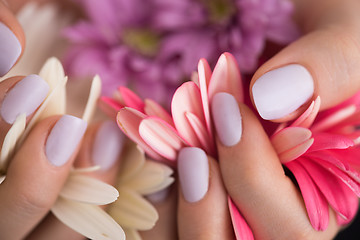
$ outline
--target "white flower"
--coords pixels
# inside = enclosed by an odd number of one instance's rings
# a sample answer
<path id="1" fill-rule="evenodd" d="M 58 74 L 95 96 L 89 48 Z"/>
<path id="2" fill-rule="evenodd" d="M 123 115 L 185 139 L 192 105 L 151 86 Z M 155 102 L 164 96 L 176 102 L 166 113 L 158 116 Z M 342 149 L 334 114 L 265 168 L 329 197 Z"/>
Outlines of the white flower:
<path id="1" fill-rule="evenodd" d="M 134 145 L 130 145 L 126 150 L 118 180 L 117 188 L 119 192 L 119 197 L 117 201 L 110 205 L 109 213 L 124 229 L 128 240 L 140 240 L 141 238 L 137 230 L 147 230 L 152 229 L 158 219 L 158 214 L 156 210 L 153 206 L 144 196 L 158 192 L 168 187 L 175 180 L 171 176 L 173 172 L 172 169 L 164 164 L 150 160 L 145 159 L 145 154 Z"/>

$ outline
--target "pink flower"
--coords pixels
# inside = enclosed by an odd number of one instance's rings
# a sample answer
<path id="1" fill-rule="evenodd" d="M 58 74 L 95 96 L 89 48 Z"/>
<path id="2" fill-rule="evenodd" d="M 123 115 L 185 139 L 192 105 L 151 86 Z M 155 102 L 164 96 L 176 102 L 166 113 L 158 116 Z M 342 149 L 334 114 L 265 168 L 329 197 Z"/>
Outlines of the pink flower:
<path id="1" fill-rule="evenodd" d="M 360 94 L 357 95 L 340 105 L 336 107 L 321 113 L 317 116 L 320 106 L 320 98 L 318 97 L 300 117 L 286 128 L 284 124 L 280 128 L 271 138 L 274 147 L 281 161 L 294 175 L 301 190 L 311 224 L 317 230 L 324 230 L 327 228 L 329 219 L 329 205 L 334 209 L 337 215 L 337 220 L 339 225 L 343 225 L 349 223 L 354 217 L 357 211 L 358 205 L 358 197 L 360 197 L 360 150 L 356 145 L 360 136 L 360 131 L 355 127 L 360 125 Z"/>
<path id="2" fill-rule="evenodd" d="M 118 110 L 117 117 L 118 125 L 127 136 L 138 144 L 148 155 L 157 160 L 166 161 L 173 166 L 179 150 L 186 146 L 198 147 L 204 149 L 210 156 L 217 157 L 213 128 L 213 124 L 210 117 L 210 109 L 209 104 L 213 96 L 219 92 L 227 92 L 233 95 L 239 102 L 243 102 L 243 92 L 240 74 L 236 61 L 232 55 L 228 53 L 223 53 L 219 59 L 212 73 L 207 61 L 203 59 L 200 60 L 198 66 L 198 82 L 191 81 L 183 84 L 176 90 L 172 100 L 172 115 L 170 116 L 162 107 L 151 100 L 147 99 L 143 101 L 136 95 L 128 89 L 123 87 L 119 88 L 119 94 L 116 100 L 108 97 L 103 97 L 101 106 L 103 110 L 113 117 Z M 252 234 L 250 229 L 236 207 L 229 197 L 229 208 L 233 219 L 235 231 L 239 239 L 253 239 Z"/>

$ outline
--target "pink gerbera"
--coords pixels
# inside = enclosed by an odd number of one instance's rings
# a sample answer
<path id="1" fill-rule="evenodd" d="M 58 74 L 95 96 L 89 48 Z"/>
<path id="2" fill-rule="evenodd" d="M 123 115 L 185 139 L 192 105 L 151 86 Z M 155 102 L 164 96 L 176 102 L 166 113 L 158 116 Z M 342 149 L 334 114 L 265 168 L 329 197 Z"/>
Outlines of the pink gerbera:
<path id="1" fill-rule="evenodd" d="M 303 196 L 311 224 L 317 230 L 324 230 L 327 228 L 329 219 L 329 205 L 334 209 L 337 215 L 337 220 L 339 225 L 343 225 L 349 223 L 354 217 L 357 211 L 358 205 L 358 197 L 360 197 L 360 177 L 359 173 L 360 165 L 360 149 L 356 146 L 360 133 L 359 129 L 356 127 L 360 125 L 360 112 L 359 107 L 360 93 L 337 107 L 321 113 L 317 116 L 320 106 L 320 98 L 318 97 L 302 115 L 295 121 L 286 128 L 286 124 L 282 125 L 276 133 L 271 138 L 272 143 L 278 154 L 281 162 L 294 174 Z"/>
<path id="2" fill-rule="evenodd" d="M 117 121 L 119 126 L 127 136 L 138 144 L 148 155 L 157 160 L 166 161 L 173 166 L 179 150 L 186 146 L 198 147 L 203 149 L 210 155 L 216 158 L 217 155 L 213 130 L 213 124 L 210 117 L 210 105 L 211 99 L 217 92 L 226 92 L 232 94 L 239 102 L 243 102 L 243 93 L 240 75 L 236 61 L 232 55 L 228 53 L 224 53 L 219 59 L 212 74 L 210 67 L 205 59 L 200 60 L 198 67 L 198 82 L 191 81 L 183 84 L 176 90 L 172 100 L 172 117 L 162 107 L 151 100 L 147 99 L 143 101 L 134 93 L 126 88 L 120 86 L 117 97 L 113 98 L 103 97 L 101 105 L 104 111 L 113 116 L 117 112 Z M 229 197 L 229 207 L 233 220 L 237 236 L 241 239 L 253 239 L 252 234 L 250 229 L 238 210 Z"/>

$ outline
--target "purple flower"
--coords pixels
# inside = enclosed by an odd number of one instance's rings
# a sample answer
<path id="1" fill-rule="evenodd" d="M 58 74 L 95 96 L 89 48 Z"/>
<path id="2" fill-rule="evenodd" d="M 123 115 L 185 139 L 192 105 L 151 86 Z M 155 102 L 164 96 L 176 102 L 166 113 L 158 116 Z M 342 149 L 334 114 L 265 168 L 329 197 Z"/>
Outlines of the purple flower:
<path id="1" fill-rule="evenodd" d="M 87 15 L 87 19 L 81 20 L 71 27 L 65 30 L 65 35 L 71 41 L 71 46 L 65 60 L 65 65 L 70 74 L 78 76 L 99 74 L 103 80 L 104 94 L 109 95 L 120 85 L 126 85 L 134 89 L 143 97 L 151 98 L 166 105 L 175 90 L 184 80 L 188 80 L 200 58 L 207 58 L 212 65 L 221 53 L 227 51 L 231 52 L 237 60 L 242 71 L 246 73 L 254 70 L 267 40 L 281 44 L 285 44 L 295 39 L 298 35 L 297 29 L 291 20 L 292 4 L 286 0 L 112 0 L 77 0 Z"/>

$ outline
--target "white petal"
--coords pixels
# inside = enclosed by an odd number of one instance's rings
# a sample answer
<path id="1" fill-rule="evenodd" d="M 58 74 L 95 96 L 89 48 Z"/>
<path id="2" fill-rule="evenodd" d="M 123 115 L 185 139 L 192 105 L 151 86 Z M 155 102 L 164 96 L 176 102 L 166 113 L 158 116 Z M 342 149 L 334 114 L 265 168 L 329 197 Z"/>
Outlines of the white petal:
<path id="1" fill-rule="evenodd" d="M 125 240 L 125 235 L 122 229 L 107 213 L 97 206 L 81 203 L 70 201 L 59 197 L 54 205 L 51 210 L 56 217 L 66 225 L 88 238 L 96 240 Z"/>
<path id="2" fill-rule="evenodd" d="M 101 80 L 99 76 L 97 74 L 93 79 L 91 87 L 89 96 L 84 113 L 82 119 L 88 122 L 89 122 L 93 115 L 95 111 L 97 105 L 97 101 L 101 94 Z"/>
<path id="3" fill-rule="evenodd" d="M 151 188 L 146 189 L 146 191 L 143 191 L 139 193 L 146 195 L 151 194 L 153 194 L 162 190 L 163 190 L 171 185 L 175 180 L 173 177 L 167 177 L 158 185 L 154 186 Z"/>
<path id="4" fill-rule="evenodd" d="M 66 110 L 66 90 L 65 86 L 67 81 L 67 77 L 65 76 L 64 71 L 62 65 L 58 59 L 54 57 L 48 59 L 41 70 L 39 76 L 43 78 L 49 85 L 51 90 L 53 90 L 51 98 L 47 104 L 46 103 L 46 108 L 41 116 L 41 119 L 46 118 L 44 117 L 60 114 L 64 114 Z M 48 97 L 50 99 L 50 93 Z"/>
<path id="5" fill-rule="evenodd" d="M 172 170 L 170 168 L 163 164 L 152 161 L 147 160 L 143 168 L 131 179 L 123 184 L 122 186 L 126 186 L 127 188 L 132 189 L 142 194 L 148 194 L 152 193 L 157 186 L 161 185 L 166 178 L 172 174 Z"/>
<path id="6" fill-rule="evenodd" d="M 0 184 L 5 180 L 6 176 L 7 175 L 2 175 L 4 176 L 0 176 Z"/>
<path id="7" fill-rule="evenodd" d="M 126 151 L 123 157 L 121 168 L 119 176 L 119 181 L 121 182 L 125 182 L 132 178 L 144 165 L 145 163 L 145 157 L 144 152 L 140 151 L 136 146 L 135 144 L 131 144 L 126 149 Z"/>
<path id="8" fill-rule="evenodd" d="M 67 199 L 85 203 L 93 204 L 98 205 L 103 205 L 108 204 L 116 200 L 119 195 L 118 191 L 110 185 L 101 181 L 90 177 L 77 174 L 71 174 L 67 180 L 65 184 L 60 193 L 60 197 L 61 196 Z"/>
<path id="9" fill-rule="evenodd" d="M 87 173 L 96 171 L 101 169 L 102 168 L 98 165 L 94 165 L 94 166 L 82 168 L 73 168 L 71 171 L 72 174 L 76 174 Z"/>
<path id="10" fill-rule="evenodd" d="M 128 189 L 122 188 L 119 191 L 119 200 L 110 205 L 109 214 L 122 226 L 128 228 L 132 228 L 140 230 L 148 230 L 152 228 L 155 224 L 158 219 L 158 214 L 155 208 L 146 200 L 140 195 Z"/>
<path id="11" fill-rule="evenodd" d="M 124 228 L 125 233 L 126 237 L 127 240 L 142 240 L 141 236 L 138 231 L 134 229 Z"/>
<path id="12" fill-rule="evenodd" d="M 26 123 L 26 114 L 24 113 L 17 117 L 15 121 L 7 133 L 4 139 L 4 141 L 1 149 L 0 160 L 0 172 L 2 171 L 6 171 L 8 161 L 12 156 L 14 153 L 15 148 L 18 141 L 25 129 Z"/>

